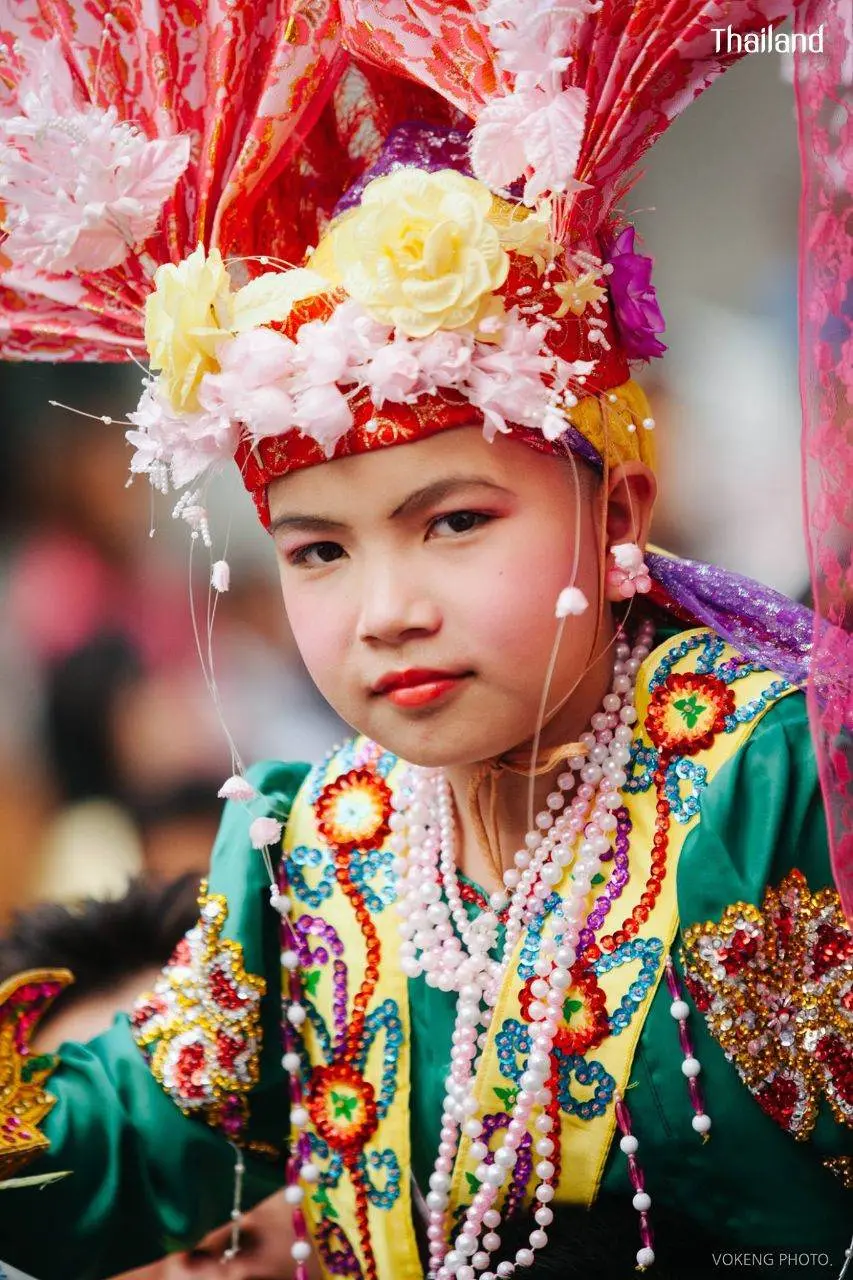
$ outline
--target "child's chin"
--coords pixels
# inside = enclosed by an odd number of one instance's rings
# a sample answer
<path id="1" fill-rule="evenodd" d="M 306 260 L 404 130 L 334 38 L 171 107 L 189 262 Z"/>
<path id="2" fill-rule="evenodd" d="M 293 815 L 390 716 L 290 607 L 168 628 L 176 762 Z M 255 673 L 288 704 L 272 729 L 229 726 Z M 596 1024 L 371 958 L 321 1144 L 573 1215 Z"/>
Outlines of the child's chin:
<path id="1" fill-rule="evenodd" d="M 501 745 L 484 739 L 475 733 L 467 734 L 452 726 L 448 729 L 433 723 L 428 729 L 415 733 L 386 733 L 380 742 L 383 747 L 411 765 L 427 768 L 451 768 L 459 766 L 473 766 L 497 756 L 513 744 Z"/>

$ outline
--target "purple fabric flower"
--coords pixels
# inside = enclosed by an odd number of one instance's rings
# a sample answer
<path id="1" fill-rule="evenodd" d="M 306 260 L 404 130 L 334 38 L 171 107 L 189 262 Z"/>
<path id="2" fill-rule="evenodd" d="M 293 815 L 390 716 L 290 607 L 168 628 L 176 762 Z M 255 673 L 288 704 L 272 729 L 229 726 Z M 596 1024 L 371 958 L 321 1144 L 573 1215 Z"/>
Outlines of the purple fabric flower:
<path id="1" fill-rule="evenodd" d="M 608 280 L 616 324 L 624 353 L 630 359 L 649 359 L 663 354 L 668 348 L 656 338 L 655 334 L 664 331 L 666 326 L 651 282 L 652 258 L 634 252 L 635 227 L 628 225 L 605 251 L 605 259 L 613 268 Z"/>

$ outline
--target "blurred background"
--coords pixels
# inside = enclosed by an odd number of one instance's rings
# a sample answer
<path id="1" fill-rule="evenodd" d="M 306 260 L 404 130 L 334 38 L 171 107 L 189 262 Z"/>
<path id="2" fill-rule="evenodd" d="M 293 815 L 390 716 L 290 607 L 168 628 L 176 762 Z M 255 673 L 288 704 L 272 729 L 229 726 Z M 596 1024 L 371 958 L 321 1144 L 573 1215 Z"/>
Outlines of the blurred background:
<path id="1" fill-rule="evenodd" d="M 0 630 L 0 925 L 13 909 L 44 899 L 70 903 L 87 894 L 116 898 L 139 873 L 163 882 L 205 870 L 220 808 L 215 792 L 232 767 L 226 739 L 201 672 L 191 618 L 191 599 L 206 638 L 209 562 L 201 548 L 191 563 L 186 527 L 170 519 L 171 503 L 152 498 L 146 479 L 125 488 L 129 454 L 121 428 L 49 407 L 50 399 L 119 420 L 138 400 L 141 374 L 134 366 L 0 365 L 0 595 L 3 624 Z M 808 589 L 799 495 L 799 403 L 796 376 L 796 235 L 798 183 L 792 88 L 778 54 L 748 56 L 690 108 L 656 147 L 625 206 L 657 264 L 654 278 L 667 322 L 668 355 L 644 377 L 656 415 L 662 492 L 652 539 L 678 553 L 713 560 L 801 597 Z M 314 690 L 293 647 L 278 594 L 273 554 L 234 472 L 216 485 L 215 529 L 227 536 L 232 588 L 218 599 L 213 657 L 223 716 L 243 758 L 314 759 L 347 731 Z"/>

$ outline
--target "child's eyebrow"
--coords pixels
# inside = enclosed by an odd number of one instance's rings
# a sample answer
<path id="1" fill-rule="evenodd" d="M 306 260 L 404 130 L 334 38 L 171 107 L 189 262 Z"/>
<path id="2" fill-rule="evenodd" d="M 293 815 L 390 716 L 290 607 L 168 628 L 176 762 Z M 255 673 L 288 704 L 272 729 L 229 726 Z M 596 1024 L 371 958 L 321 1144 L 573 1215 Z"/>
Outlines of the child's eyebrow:
<path id="1" fill-rule="evenodd" d="M 328 517 L 292 514 L 284 514 L 271 521 L 270 530 L 273 534 L 285 528 L 300 531 L 310 532 L 335 530 L 346 531 L 349 527 L 344 523 Z"/>
<path id="2" fill-rule="evenodd" d="M 405 514 L 411 514 L 442 500 L 460 489 L 477 486 L 486 487 L 504 494 L 510 494 L 508 490 L 488 477 L 477 475 L 456 475 L 437 480 L 411 493 L 391 514 L 391 519 Z"/>
<path id="3" fill-rule="evenodd" d="M 488 477 L 477 475 L 458 475 L 442 478 L 412 492 L 390 513 L 390 519 L 412 514 L 446 498 L 458 490 L 475 486 L 486 487 L 508 496 L 511 492 Z M 349 527 L 346 523 L 330 517 L 289 513 L 284 513 L 273 520 L 270 527 L 272 533 L 286 529 L 312 532 L 333 530 L 346 531 Z"/>

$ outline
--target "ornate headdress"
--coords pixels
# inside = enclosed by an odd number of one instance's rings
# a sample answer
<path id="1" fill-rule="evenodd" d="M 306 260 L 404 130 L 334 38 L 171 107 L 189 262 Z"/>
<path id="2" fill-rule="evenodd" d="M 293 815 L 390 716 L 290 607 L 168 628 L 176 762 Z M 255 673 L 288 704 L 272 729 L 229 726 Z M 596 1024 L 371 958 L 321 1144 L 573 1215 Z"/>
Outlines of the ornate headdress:
<path id="1" fill-rule="evenodd" d="M 0 355 L 55 360 L 149 358 L 149 375 L 129 433 L 135 470 L 182 491 L 176 510 L 206 537 L 202 476 L 222 459 L 235 456 L 264 521 L 268 481 L 297 468 L 475 422 L 556 454 L 571 450 L 595 468 L 638 457 L 650 462 L 653 419 L 628 363 L 662 353 L 662 322 L 645 259 L 616 213 L 641 154 L 737 55 L 716 52 L 715 28 L 734 22 L 747 35 L 790 13 L 793 0 L 744 0 L 740 3 L 597 0 L 476 0 L 454 7 L 427 0 L 234 0 L 208 7 L 206 25 L 170 5 L 152 30 L 138 6 L 41 2 L 35 15 L 17 0 L 5 0 L 0 21 L 0 254 Z M 844 401 L 851 385 L 851 335 L 844 304 L 851 254 L 841 226 L 850 146 L 837 111 L 850 44 L 841 5 L 808 0 L 795 8 L 799 29 L 825 25 L 825 55 L 797 63 L 797 91 L 804 172 L 801 359 L 809 532 L 818 620 L 776 594 L 721 570 L 665 556 L 649 556 L 656 596 L 681 617 L 707 622 L 746 653 L 808 687 L 833 835 L 836 876 L 849 913 L 853 907 L 853 804 L 848 746 L 853 714 L 851 642 L 843 623 L 849 588 L 849 500 L 853 453 Z"/>

